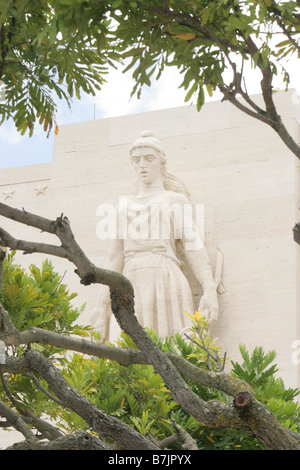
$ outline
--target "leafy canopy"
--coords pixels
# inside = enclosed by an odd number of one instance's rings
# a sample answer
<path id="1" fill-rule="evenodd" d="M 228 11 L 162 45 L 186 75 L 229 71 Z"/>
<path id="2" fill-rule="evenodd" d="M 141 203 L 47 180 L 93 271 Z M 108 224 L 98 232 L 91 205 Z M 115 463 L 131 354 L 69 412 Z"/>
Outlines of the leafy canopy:
<path id="1" fill-rule="evenodd" d="M 124 0 L 116 2 L 120 11 L 114 15 L 119 25 L 117 30 L 118 44 L 124 51 L 124 57 L 130 57 L 131 61 L 127 69 L 134 68 L 133 75 L 136 81 L 135 90 L 139 95 L 143 85 L 150 85 L 150 78 L 155 73 L 158 79 L 166 66 L 176 66 L 183 74 L 182 87 L 187 90 L 186 101 L 195 96 L 199 111 L 205 100 L 205 89 L 211 97 L 216 88 L 223 92 L 230 91 L 241 92 L 242 80 L 246 78 L 243 71 L 244 62 L 248 61 L 252 67 L 261 69 L 262 73 L 270 68 L 273 75 L 283 72 L 283 82 L 289 84 L 289 75 L 280 63 L 283 58 L 294 53 L 299 54 L 300 9 L 299 2 L 288 1 L 256 0 L 235 1 L 231 0 L 209 1 L 205 0 L 183 1 L 170 0 L 162 3 L 158 0 L 133 2 Z M 230 83 L 224 83 L 229 69 L 232 73 Z M 277 43 L 274 39 L 279 32 L 284 39 Z"/>
<path id="2" fill-rule="evenodd" d="M 74 308 L 71 301 L 78 295 L 74 293 L 70 293 L 66 285 L 62 283 L 62 277 L 56 273 L 52 264 L 48 259 L 43 262 L 41 268 L 31 264 L 28 272 L 15 262 L 15 252 L 6 255 L 3 266 L 3 274 L 0 292 L 0 302 L 9 313 L 11 321 L 18 330 L 23 331 L 33 327 L 44 329 L 65 335 L 90 336 L 90 327 L 77 324 L 77 320 L 84 307 Z M 58 407 L 52 400 L 46 397 L 43 391 L 35 386 L 30 376 L 22 374 L 0 374 L 1 378 L 0 389 L 0 399 L 11 406 L 10 399 L 21 414 L 26 416 L 28 410 L 38 417 L 45 415 L 55 420 Z M 65 351 L 52 345 L 34 343 L 30 347 L 39 351 L 49 358 L 57 363 L 64 364 L 65 360 Z M 12 357 L 26 353 L 27 345 L 20 345 L 7 347 L 7 354 Z M 46 383 L 42 380 L 42 385 L 47 387 Z"/>
<path id="3" fill-rule="evenodd" d="M 62 283 L 62 279 L 59 274 L 55 272 L 54 268 L 51 262 L 46 259 L 43 263 L 41 269 L 34 265 L 30 265 L 28 274 L 20 265 L 15 263 L 15 251 L 7 255 L 4 261 L 3 277 L 0 292 L 0 301 L 4 308 L 9 312 L 11 320 L 16 328 L 21 331 L 33 327 L 41 328 L 67 335 L 73 334 L 88 335 L 89 327 L 78 326 L 75 322 L 84 308 L 84 304 L 80 309 L 73 307 L 72 301 L 78 294 L 69 292 L 66 285 Z"/>
<path id="4" fill-rule="evenodd" d="M 109 1 L 89 0 L 0 0 L 0 79 L 5 85 L 5 98 L 0 104 L 2 119 L 12 118 L 22 135 L 28 129 L 31 136 L 37 119 L 48 133 L 55 122 L 56 99 L 65 99 L 69 103 L 73 96 L 80 98 L 80 92 L 94 94 L 103 84 L 108 65 L 113 65 L 122 58 L 126 65 L 125 71 L 131 70 L 135 81 L 133 92 L 140 96 L 143 85 L 150 86 L 153 78 L 158 79 L 168 65 L 177 67 L 183 75 L 182 86 L 186 91 L 186 102 L 195 97 L 198 109 L 203 105 L 206 91 L 210 96 L 219 89 L 227 100 L 240 94 L 248 99 L 245 83 L 244 62 L 261 71 L 263 96 L 270 101 L 273 76 L 281 73 L 283 82 L 288 86 L 289 76 L 282 61 L 294 54 L 299 54 L 300 8 L 298 1 L 248 0 L 241 1 L 231 0 L 183 0 L 179 2 L 175 0 L 113 0 Z M 271 106 L 267 102 L 267 110 L 257 112 L 260 118 L 270 118 Z"/>
<path id="5" fill-rule="evenodd" d="M 80 98 L 81 91 L 93 95 L 103 83 L 107 65 L 118 56 L 109 49 L 108 21 L 104 2 L 90 2 L 79 0 L 61 0 L 55 1 L 39 0 L 0 0 L 0 80 L 4 83 L 5 99 L 0 102 L 0 111 L 3 121 L 12 117 L 18 130 L 23 134 L 28 130 L 31 137 L 37 119 L 48 134 L 54 124 L 56 133 L 58 129 L 55 119 L 57 107 L 57 99 L 64 99 L 70 104 L 73 96 Z"/>

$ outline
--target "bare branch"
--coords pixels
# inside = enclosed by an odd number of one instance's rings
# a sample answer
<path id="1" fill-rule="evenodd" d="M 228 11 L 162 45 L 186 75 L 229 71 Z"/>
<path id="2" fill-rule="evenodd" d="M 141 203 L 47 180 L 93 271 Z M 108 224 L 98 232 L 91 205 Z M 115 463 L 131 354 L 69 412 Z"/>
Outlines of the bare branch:
<path id="1" fill-rule="evenodd" d="M 55 226 L 55 222 L 37 215 L 31 214 L 24 210 L 20 210 L 9 206 L 3 203 L 0 203 L 0 215 L 20 223 L 37 228 L 44 232 L 55 234 L 56 230 Z"/>
<path id="2" fill-rule="evenodd" d="M 0 371 L 1 382 L 4 390 L 8 398 L 19 413 L 19 417 L 24 423 L 32 425 L 36 427 L 38 431 L 40 431 L 42 436 L 47 438 L 50 440 L 55 439 L 62 435 L 58 430 L 58 429 L 53 426 L 40 418 L 37 417 L 27 409 L 23 409 L 20 405 L 20 401 L 17 401 L 10 392 L 7 384 L 2 373 Z M 28 376 L 33 374 L 25 374 L 24 375 Z M 42 387 L 40 383 L 39 389 Z M 50 394 L 47 395 L 50 397 Z"/>
<path id="3" fill-rule="evenodd" d="M 3 269 L 3 264 L 6 254 L 6 248 L 0 246 L 0 288 L 2 283 Z"/>
<path id="4" fill-rule="evenodd" d="M 300 246 L 300 223 L 299 223 L 295 224 L 295 225 L 293 229 L 293 235 L 295 242 L 299 244 Z"/>
<path id="5" fill-rule="evenodd" d="M 184 430 L 177 425 L 174 419 L 171 419 L 173 426 L 176 431 L 178 436 L 178 440 L 183 444 L 182 446 L 184 450 L 198 450 L 197 444 L 196 443 L 194 439 Z"/>
<path id="6" fill-rule="evenodd" d="M 48 422 L 36 416 L 28 410 L 26 410 L 26 414 L 22 414 L 22 418 L 25 423 L 36 428 L 40 435 L 37 436 L 38 439 L 47 439 L 51 441 L 57 439 L 57 438 L 62 436 L 62 434 L 56 427 L 52 425 Z"/>
<path id="7" fill-rule="evenodd" d="M 242 391 L 240 383 L 222 373 L 202 371 L 178 356 L 162 352 L 138 322 L 134 312 L 133 289 L 128 280 L 122 276 L 95 267 L 88 259 L 76 242 L 67 219 L 60 217 L 54 222 L 42 220 L 43 226 L 51 226 L 67 252 L 68 259 L 74 263 L 81 278 L 86 281 L 103 283 L 110 286 L 112 310 L 122 330 L 130 336 L 141 352 L 139 358 L 131 352 L 116 348 L 115 359 L 120 358 L 122 354 L 127 354 L 127 362 L 139 359 L 151 364 L 162 377 L 176 402 L 189 414 L 206 426 L 220 428 L 237 428 L 254 435 L 270 449 L 299 449 L 299 441 L 286 430 L 267 409 L 252 397 L 246 413 L 242 413 L 237 406 L 225 404 L 217 400 L 205 402 L 189 388 L 183 377 L 189 375 L 205 381 L 218 389 L 234 387 L 237 393 L 248 390 L 246 385 Z M 71 409 L 85 420 L 94 432 L 98 433 L 101 438 L 109 438 L 115 440 L 122 449 L 157 450 L 158 446 L 121 421 L 105 413 L 71 387 L 53 364 L 46 357 L 31 349 L 22 357 L 7 357 L 6 364 L 1 366 L 1 371 L 12 371 L 16 373 L 36 373 L 44 378 L 52 391 L 64 406 Z M 7 312 L 0 306 L 2 338 L 8 345 L 20 341 L 51 340 L 50 344 L 60 341 L 53 333 L 44 331 L 43 336 L 40 330 L 36 329 L 19 332 L 9 323 Z M 79 340 L 72 344 L 74 349 L 87 350 L 94 352 L 112 354 L 111 348 L 104 350 L 105 346 Z M 31 214 L 26 213 L 26 223 L 31 223 Z M 39 226 L 39 218 L 33 215 L 33 222 Z M 16 217 L 20 217 L 19 212 L 12 209 L 12 214 Z M 75 339 L 60 337 L 67 342 Z M 4 206 L 0 205 L 0 216 Z M 248 393 L 251 397 L 251 388 Z"/>
<path id="8" fill-rule="evenodd" d="M 49 220 L 34 214 L 17 209 L 0 203 L 0 215 L 47 232 L 56 235 L 61 242 L 61 247 L 56 247 L 52 245 L 21 241 L 16 239 L 1 228 L 0 236 L 5 238 L 7 247 L 14 249 L 18 249 L 50 254 L 61 257 L 66 258 L 75 265 L 77 269 L 75 271 L 81 279 L 81 282 L 86 285 L 93 283 L 97 283 L 104 284 L 121 292 L 129 294 L 133 297 L 133 287 L 127 278 L 121 274 L 96 267 L 88 258 L 77 243 L 72 232 L 68 219 L 62 215 L 54 221 Z"/>
<path id="9" fill-rule="evenodd" d="M 56 403 L 61 406 L 63 406 L 63 403 L 47 390 L 40 382 L 33 373 L 24 373 L 24 375 L 28 378 L 33 381 L 37 388 L 41 390 L 45 395 Z"/>
<path id="10" fill-rule="evenodd" d="M 8 334 L 8 335 L 16 333 L 18 331 L 13 324 L 10 318 L 8 313 L 3 307 L 1 303 L 0 304 L 0 338 L 1 336 L 1 332 L 3 332 L 2 335 L 4 334 Z"/>
<path id="11" fill-rule="evenodd" d="M 79 339 L 38 328 L 31 328 L 21 332 L 15 329 L 12 333 L 3 335 L 0 334 L 0 338 L 3 338 L 7 346 L 36 343 L 41 343 L 72 351 L 76 351 L 88 355 L 113 360 L 125 366 L 132 364 L 143 364 L 151 365 L 149 359 L 141 352 L 135 349 L 125 348 L 118 348 L 83 339 Z M 252 393 L 251 387 L 243 381 L 223 373 L 211 373 L 194 365 L 180 356 L 172 353 L 166 353 L 166 355 L 172 362 L 178 371 L 188 378 L 203 385 L 223 391 L 231 396 L 235 396 L 238 392 L 246 390 Z M 5 311 L 2 306 L 2 310 Z"/>
<path id="12" fill-rule="evenodd" d="M 39 243 L 17 239 L 12 236 L 6 231 L 0 227 L 0 241 L 13 250 L 17 250 L 22 251 L 26 254 L 38 253 L 42 253 L 59 257 L 63 258 L 67 258 L 67 251 L 62 247 L 57 246 L 43 243 Z"/>
<path id="13" fill-rule="evenodd" d="M 125 449 L 131 450 L 134 444 L 136 450 L 155 450 L 158 448 L 153 443 L 133 429 L 121 421 L 113 417 L 108 415 L 71 387 L 56 367 L 41 354 L 36 351 L 30 350 L 26 354 L 26 362 L 31 370 L 36 372 L 44 378 L 49 386 L 65 407 L 71 409 L 84 419 L 95 432 L 102 438 L 109 438 L 117 441 L 120 446 Z"/>
<path id="14" fill-rule="evenodd" d="M 164 449 L 167 448 L 172 445 L 179 441 L 179 437 L 177 433 L 167 437 L 158 443 L 160 449 Z"/>
<path id="15" fill-rule="evenodd" d="M 14 427 L 17 431 L 21 432 L 24 436 L 24 437 L 30 441 L 35 439 L 35 437 L 31 430 L 29 429 L 21 417 L 12 409 L 0 400 L 0 415 L 6 418 L 7 422 L 9 425 Z"/>
<path id="16" fill-rule="evenodd" d="M 110 450 L 110 446 L 100 439 L 94 436 L 87 432 L 80 431 L 75 434 L 61 437 L 55 440 L 50 442 L 28 441 L 24 441 L 13 445 L 7 448 L 6 450 L 73 450 Z"/>

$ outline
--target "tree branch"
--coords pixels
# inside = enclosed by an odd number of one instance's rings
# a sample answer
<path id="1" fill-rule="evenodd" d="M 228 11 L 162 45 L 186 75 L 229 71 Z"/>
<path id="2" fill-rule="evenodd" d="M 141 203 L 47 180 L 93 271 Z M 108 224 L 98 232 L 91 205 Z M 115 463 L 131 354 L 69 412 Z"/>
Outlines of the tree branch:
<path id="1" fill-rule="evenodd" d="M 68 219 L 62 215 L 54 221 L 49 220 L 34 214 L 14 208 L 0 202 L 0 215 L 21 223 L 41 230 L 57 236 L 61 242 L 61 247 L 39 243 L 28 242 L 17 240 L 3 229 L 1 229 L 0 235 L 5 238 L 7 247 L 14 249 L 25 249 L 32 250 L 37 253 L 44 253 L 66 258 L 75 265 L 77 269 L 75 271 L 80 278 L 82 283 L 86 285 L 93 283 L 100 283 L 116 289 L 121 292 L 129 292 L 133 297 L 133 287 L 127 278 L 121 274 L 104 269 L 98 268 L 91 262 L 77 243 L 72 232 Z"/>
<path id="2" fill-rule="evenodd" d="M 12 333 L 6 334 L 0 334 L 0 338 L 5 342 L 6 346 L 15 346 L 23 344 L 41 343 L 68 350 L 82 353 L 91 356 L 113 360 L 126 367 L 131 364 L 138 364 L 151 365 L 149 359 L 141 352 L 137 350 L 128 348 L 118 348 L 97 343 L 83 339 L 79 339 L 34 327 L 21 332 L 15 329 Z M 194 365 L 182 357 L 172 353 L 166 353 L 166 355 L 171 361 L 179 372 L 189 379 L 211 388 L 215 388 L 233 397 L 238 393 L 246 390 L 253 394 L 250 386 L 246 383 L 236 378 L 229 376 L 225 373 L 209 372 Z M 1 303 L 0 305 L 0 315 L 1 313 Z"/>
<path id="3" fill-rule="evenodd" d="M 3 273 L 3 264 L 6 254 L 6 248 L 0 246 L 0 288 L 1 288 Z"/>
<path id="4" fill-rule="evenodd" d="M 0 203 L 0 215 L 1 215 L 11 220 L 39 229 L 43 232 L 46 232 L 54 234 L 56 233 L 55 222 L 40 216 L 30 213 L 26 212 L 24 209 L 22 210 L 9 206 L 3 203 Z"/>
<path id="5" fill-rule="evenodd" d="M 48 422 L 36 416 L 28 410 L 26 410 L 26 414 L 21 414 L 23 421 L 27 424 L 31 424 L 29 425 L 35 427 L 40 434 L 40 435 L 36 437 L 39 439 L 47 439 L 51 441 L 52 441 L 62 436 L 62 434 L 56 427 L 52 425 Z"/>
<path id="6" fill-rule="evenodd" d="M 155 344 L 139 324 L 132 310 L 133 306 L 132 301 L 124 296 L 120 296 L 116 291 L 111 291 L 112 307 L 113 312 L 122 330 L 129 334 L 135 343 L 146 356 L 164 380 L 167 386 L 171 392 L 174 400 L 188 413 L 204 425 L 209 427 L 224 428 L 234 428 L 239 429 L 254 435 L 270 449 L 299 449 L 299 442 L 290 434 L 262 404 L 253 399 L 251 403 L 251 407 L 247 414 L 241 415 L 234 406 L 225 405 L 217 400 L 206 402 L 204 401 L 191 391 L 170 360 Z"/>
<path id="7" fill-rule="evenodd" d="M 56 451 L 65 450 L 110 450 L 110 446 L 100 439 L 92 435 L 87 432 L 80 431 L 75 434 L 61 437 L 51 442 L 27 441 L 28 440 L 12 445 L 5 450 L 48 450 L 58 450 Z"/>
<path id="8" fill-rule="evenodd" d="M 201 370 L 179 357 L 162 352 L 138 322 L 134 310 L 133 290 L 129 281 L 119 282 L 123 277 L 111 278 L 110 274 L 93 266 L 76 243 L 67 219 L 60 217 L 54 224 L 50 221 L 42 220 L 43 226 L 52 228 L 68 252 L 68 258 L 78 267 L 81 275 L 85 275 L 92 270 L 94 274 L 93 281 L 110 285 L 111 303 L 112 310 L 122 330 L 128 334 L 141 351 L 143 359 L 148 361 L 162 377 L 172 394 L 174 400 L 188 413 L 204 425 L 210 427 L 239 429 L 254 435 L 270 449 L 299 449 L 299 442 L 276 419 L 264 406 L 252 397 L 249 408 L 242 412 L 237 406 L 225 404 L 217 400 L 205 402 L 189 388 L 182 375 L 188 375 L 204 379 L 214 386 L 222 384 L 228 389 L 233 384 L 239 394 L 241 382 L 237 383 L 223 373 L 216 374 L 212 372 L 204 374 Z M 91 428 L 102 438 L 114 439 L 122 449 L 157 449 L 158 447 L 130 427 L 114 417 L 109 416 L 72 388 L 50 361 L 36 351 L 30 350 L 22 357 L 7 357 L 6 364 L 2 365 L 2 371 L 8 370 L 16 373 L 33 372 L 43 376 L 52 391 L 64 406 L 71 409 L 85 420 Z M 10 344 L 16 341 L 36 340 L 41 333 L 37 328 L 18 333 L 7 321 L 7 312 L 0 306 L 3 333 L 1 337 Z M 74 347 L 95 352 L 104 352 L 105 346 L 88 344 L 82 340 L 72 343 Z M 26 223 L 34 222 L 39 227 L 39 218 L 25 213 Z M 19 211 L 11 209 L 12 216 L 19 216 Z M 138 358 L 130 352 L 126 359 Z M 59 341 L 52 332 L 51 342 Z M 48 332 L 44 334 L 44 339 L 49 340 Z M 124 354 L 119 349 L 117 355 Z M 0 216 L 3 208 L 0 204 Z M 105 353 L 112 353 L 107 348 Z M 248 391 L 245 386 L 243 391 Z"/>
<path id="9" fill-rule="evenodd" d="M 0 238 L 1 242 L 13 250 L 17 250 L 25 252 L 23 254 L 41 253 L 59 257 L 63 258 L 67 258 L 67 251 L 62 247 L 43 243 L 39 243 L 17 239 L 12 236 L 6 231 L 0 227 Z"/>
<path id="10" fill-rule="evenodd" d="M 177 425 L 174 419 L 171 419 L 173 426 L 177 433 L 178 439 L 181 443 L 182 441 L 183 446 L 182 446 L 184 450 L 198 450 L 197 444 L 196 443 L 194 439 L 184 430 Z"/>
<path id="11" fill-rule="evenodd" d="M 10 356 L 5 365 L 1 366 L 3 371 L 14 371 L 14 373 L 34 372 L 42 376 L 49 386 L 65 407 L 71 409 L 85 420 L 94 432 L 95 431 L 102 438 L 107 438 L 115 440 L 122 448 L 129 450 L 156 450 L 159 448 L 150 441 L 132 428 L 121 421 L 113 417 L 108 415 L 71 387 L 59 371 L 46 357 L 34 350 L 29 350 L 24 356 L 16 358 Z M 4 415 L 8 420 L 8 415 Z"/>
<path id="12" fill-rule="evenodd" d="M 26 362 L 31 371 L 38 373 L 45 379 L 49 386 L 65 407 L 71 409 L 85 420 L 94 431 L 98 433 L 101 438 L 110 438 L 116 441 L 122 448 L 131 450 L 134 442 L 135 450 L 156 450 L 157 448 L 153 443 L 133 429 L 121 421 L 105 413 L 99 408 L 71 387 L 54 365 L 41 354 L 33 350 L 29 350 L 26 354 Z"/>
<path id="13" fill-rule="evenodd" d="M 7 422 L 7 424 L 12 426 L 18 431 L 22 433 L 27 440 L 31 441 L 36 439 L 34 435 L 30 429 L 27 426 L 21 417 L 12 409 L 0 400 L 0 415 L 6 418 Z"/>
<path id="14" fill-rule="evenodd" d="M 292 35 L 286 28 L 284 24 L 279 17 L 278 19 L 277 17 L 277 23 L 280 27 L 281 28 L 284 35 L 288 38 L 290 42 L 298 52 L 299 54 L 300 52 L 300 46 L 298 42 L 294 39 Z M 298 35 L 298 32 L 297 33 Z"/>
<path id="15" fill-rule="evenodd" d="M 31 380 L 33 381 L 37 388 L 41 390 L 46 396 L 56 403 L 61 406 L 63 406 L 63 403 L 47 390 L 40 382 L 35 376 L 34 374 L 30 373 L 24 373 L 24 377 L 25 376 Z"/>

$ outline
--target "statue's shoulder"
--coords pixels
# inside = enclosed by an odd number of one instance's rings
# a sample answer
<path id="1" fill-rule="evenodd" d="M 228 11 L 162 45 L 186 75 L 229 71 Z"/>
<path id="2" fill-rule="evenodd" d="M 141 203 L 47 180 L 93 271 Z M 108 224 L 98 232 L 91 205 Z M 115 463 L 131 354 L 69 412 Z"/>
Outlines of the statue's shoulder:
<path id="1" fill-rule="evenodd" d="M 166 192 L 166 196 L 171 204 L 190 204 L 190 202 L 186 196 L 182 193 L 177 192 L 169 190 L 167 191 Z"/>

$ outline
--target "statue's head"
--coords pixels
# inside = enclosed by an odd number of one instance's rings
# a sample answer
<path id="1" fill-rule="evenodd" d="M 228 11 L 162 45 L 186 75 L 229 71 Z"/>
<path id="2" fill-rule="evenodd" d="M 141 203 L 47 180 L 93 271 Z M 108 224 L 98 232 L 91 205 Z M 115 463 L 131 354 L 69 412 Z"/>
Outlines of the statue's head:
<path id="1" fill-rule="evenodd" d="M 165 189 L 185 194 L 189 198 L 189 192 L 185 186 L 184 181 L 176 175 L 168 171 L 166 167 L 167 159 L 166 152 L 160 140 L 153 135 L 150 131 L 142 131 L 140 136 L 133 144 L 130 150 L 131 161 L 134 165 L 134 159 L 135 155 L 142 154 L 155 157 L 155 159 L 159 165 L 159 169 L 160 175 L 162 179 L 163 185 Z M 143 149 L 148 151 L 142 152 Z M 134 195 L 136 192 L 135 188 Z M 134 187 L 137 188 L 138 186 Z M 154 161 L 153 164 L 154 167 Z"/>
<path id="2" fill-rule="evenodd" d="M 144 148 L 148 148 L 153 151 L 154 155 L 158 157 L 162 165 L 165 166 L 167 160 L 165 151 L 160 140 L 153 135 L 150 131 L 142 131 L 139 138 L 134 142 L 130 150 L 130 156 L 132 157 L 136 149 Z"/>

